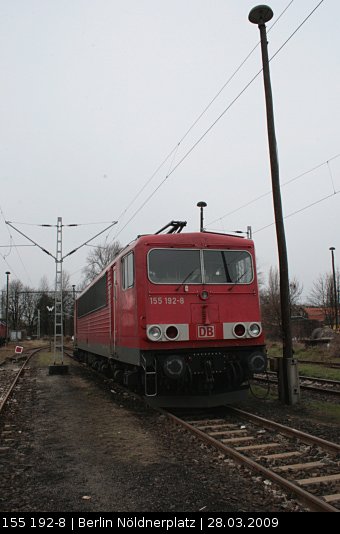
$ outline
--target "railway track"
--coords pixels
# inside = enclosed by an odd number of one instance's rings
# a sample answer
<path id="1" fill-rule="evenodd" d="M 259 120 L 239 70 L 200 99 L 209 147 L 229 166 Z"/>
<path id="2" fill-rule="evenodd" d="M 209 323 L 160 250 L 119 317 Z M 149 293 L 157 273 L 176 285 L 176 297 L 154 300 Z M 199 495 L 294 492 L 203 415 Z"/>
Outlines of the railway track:
<path id="1" fill-rule="evenodd" d="M 340 396 L 340 381 L 336 380 L 325 379 L 307 376 L 299 375 L 300 384 L 300 388 L 303 389 L 336 396 Z M 277 385 L 277 372 L 266 371 L 266 377 L 259 375 L 255 375 L 253 380 L 260 382 L 264 382 Z"/>
<path id="2" fill-rule="evenodd" d="M 213 413 L 209 415 L 168 411 L 164 413 L 176 423 L 193 433 L 208 445 L 213 447 L 242 465 L 260 474 L 266 479 L 277 484 L 287 492 L 313 511 L 340 512 L 340 445 L 322 439 L 274 422 L 235 408 L 230 407 L 224 411 Z"/>
<path id="3" fill-rule="evenodd" d="M 315 511 L 332 512 L 340 512 L 340 445 L 294 429 L 235 408 L 228 407 L 228 409 L 215 411 L 206 417 L 206 412 L 200 414 L 196 411 L 186 413 L 182 410 L 168 411 L 159 410 L 177 423 L 196 435 L 203 441 L 239 463 L 258 473 L 267 480 L 271 480 L 311 510 Z"/>
<path id="4" fill-rule="evenodd" d="M 14 357 L 9 361 L 4 362 L 0 367 L 0 414 L 4 409 L 13 392 L 16 385 L 23 373 L 29 361 L 33 355 L 43 349 L 41 348 L 37 348 L 28 351 L 22 354 L 20 358 L 18 357 L 16 358 Z"/>
<path id="5" fill-rule="evenodd" d="M 318 361 L 314 361 L 310 360 L 298 359 L 299 363 L 304 364 L 308 364 L 322 366 L 329 368 L 340 369 L 340 362 L 332 362 Z"/>
<path id="6" fill-rule="evenodd" d="M 320 366 L 328 368 L 339 369 L 340 369 L 340 362 L 332 362 L 322 361 L 310 360 L 300 359 L 299 357 L 298 362 L 300 364 L 304 364 Z M 278 357 L 269 357 L 268 360 L 275 363 L 276 360 L 278 360 Z"/>

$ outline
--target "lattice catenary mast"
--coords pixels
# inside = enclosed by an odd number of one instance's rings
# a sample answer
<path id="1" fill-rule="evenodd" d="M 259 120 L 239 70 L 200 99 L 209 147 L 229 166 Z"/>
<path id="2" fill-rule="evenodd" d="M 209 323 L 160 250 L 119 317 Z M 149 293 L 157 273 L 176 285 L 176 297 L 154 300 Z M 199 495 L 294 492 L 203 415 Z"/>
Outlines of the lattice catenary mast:
<path id="1" fill-rule="evenodd" d="M 68 253 L 64 257 L 62 254 L 62 230 L 63 226 L 62 221 L 62 217 L 58 217 L 57 222 L 57 243 L 56 254 L 55 256 L 14 226 L 10 221 L 5 221 L 8 225 L 54 259 L 56 264 L 55 291 L 55 314 L 54 337 L 54 367 L 59 368 L 67 367 L 63 365 L 64 352 L 63 349 L 63 280 L 62 265 L 64 259 L 74 253 L 94 239 L 118 223 L 114 220 L 109 226 L 79 246 Z M 57 356 L 58 352 L 60 356 L 61 364 L 56 365 Z M 42 224 L 43 227 L 50 227 L 53 225 L 46 224 Z M 78 224 L 70 224 L 69 226 L 78 226 Z M 50 366 L 50 373 L 52 366 Z"/>
<path id="2" fill-rule="evenodd" d="M 56 255 L 55 259 L 56 265 L 55 290 L 55 315 L 54 338 L 54 365 L 56 364 L 57 354 L 60 353 L 61 364 L 63 365 L 64 354 L 63 347 L 63 281 L 62 264 L 63 260 L 62 253 L 62 218 L 58 216 L 57 223 L 57 240 Z"/>

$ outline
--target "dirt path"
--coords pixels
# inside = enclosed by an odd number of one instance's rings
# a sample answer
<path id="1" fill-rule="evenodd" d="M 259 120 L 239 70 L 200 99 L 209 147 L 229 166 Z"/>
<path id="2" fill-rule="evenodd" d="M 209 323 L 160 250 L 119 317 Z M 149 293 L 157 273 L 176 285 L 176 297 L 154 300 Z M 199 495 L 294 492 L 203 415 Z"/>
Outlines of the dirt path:
<path id="1" fill-rule="evenodd" d="M 128 395 L 111 391 L 100 379 L 93 381 L 89 371 L 71 362 L 68 375 L 48 375 L 46 359 L 42 355 L 26 373 L 27 387 L 22 385 L 0 426 L 1 435 L 0 452 L 0 511 L 95 512 L 216 511 L 289 511 L 282 498 L 274 496 L 262 482 L 255 484 L 252 478 L 227 460 L 212 456 L 196 439 L 185 436 L 175 427 L 171 427 L 165 419 Z"/>

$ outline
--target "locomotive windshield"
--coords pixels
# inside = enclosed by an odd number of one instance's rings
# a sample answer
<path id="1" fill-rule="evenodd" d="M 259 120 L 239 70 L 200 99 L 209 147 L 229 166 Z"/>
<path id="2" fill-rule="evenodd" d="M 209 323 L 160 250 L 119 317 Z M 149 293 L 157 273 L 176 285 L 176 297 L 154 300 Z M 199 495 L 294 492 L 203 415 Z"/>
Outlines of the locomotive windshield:
<path id="1" fill-rule="evenodd" d="M 252 259 L 250 254 L 246 251 L 224 250 L 204 250 L 203 255 L 204 273 L 205 283 L 215 283 L 224 284 L 228 283 L 235 284 L 248 284 L 252 282 L 253 278 Z"/>
<path id="2" fill-rule="evenodd" d="M 236 250 L 202 250 L 204 251 L 185 249 L 154 249 L 149 252 L 148 261 L 148 272 L 150 281 L 157 284 L 200 284 L 204 283 L 209 284 L 248 284 L 252 282 L 253 278 L 253 274 L 252 257 L 248 252 Z"/>
<path id="3" fill-rule="evenodd" d="M 150 251 L 149 256 L 149 279 L 155 283 L 168 284 L 195 283 L 202 284 L 202 275 L 200 254 L 200 250 L 170 249 L 155 249 Z"/>

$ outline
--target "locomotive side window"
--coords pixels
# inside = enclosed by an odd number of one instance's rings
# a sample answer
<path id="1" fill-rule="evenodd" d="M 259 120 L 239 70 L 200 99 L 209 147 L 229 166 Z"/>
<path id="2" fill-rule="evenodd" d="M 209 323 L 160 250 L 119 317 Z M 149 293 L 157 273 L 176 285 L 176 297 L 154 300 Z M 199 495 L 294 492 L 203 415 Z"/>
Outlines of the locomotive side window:
<path id="1" fill-rule="evenodd" d="M 252 282 L 253 278 L 252 256 L 246 251 L 228 250 L 203 250 L 204 274 L 205 283 L 232 284 L 248 284 Z"/>
<path id="2" fill-rule="evenodd" d="M 107 302 L 106 285 L 106 272 L 105 275 L 102 277 L 86 291 L 83 296 L 80 297 L 78 301 L 77 316 L 80 317 L 106 306 Z"/>
<path id="3" fill-rule="evenodd" d="M 133 252 L 131 252 L 123 258 L 122 259 L 122 285 L 123 289 L 125 289 L 133 287 L 134 283 L 134 256 Z"/>
<path id="4" fill-rule="evenodd" d="M 180 249 L 154 249 L 149 252 L 148 259 L 148 273 L 150 281 L 157 284 L 202 284 L 202 275 L 200 254 L 200 250 Z"/>

